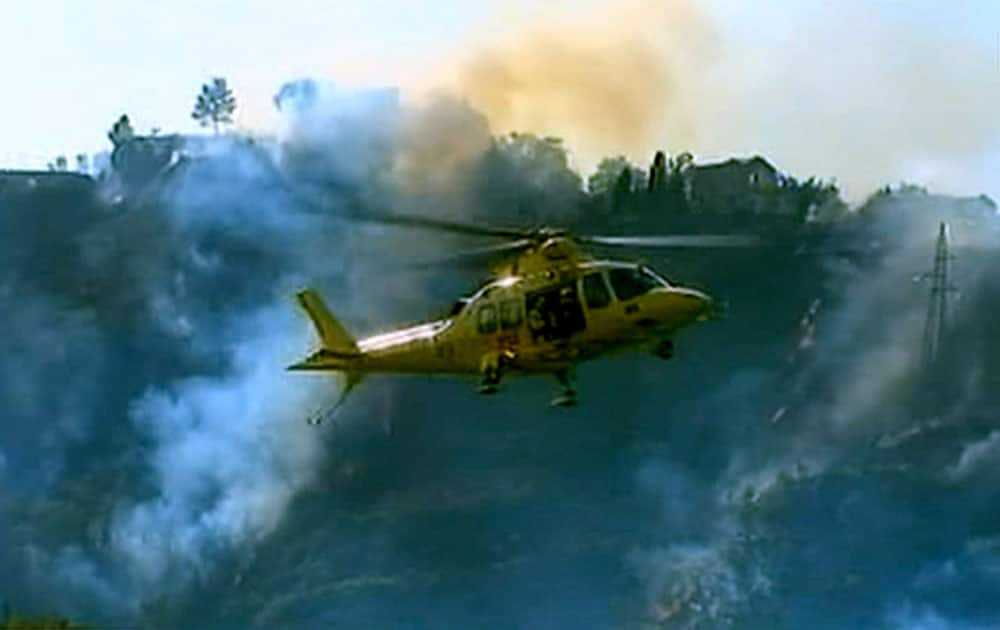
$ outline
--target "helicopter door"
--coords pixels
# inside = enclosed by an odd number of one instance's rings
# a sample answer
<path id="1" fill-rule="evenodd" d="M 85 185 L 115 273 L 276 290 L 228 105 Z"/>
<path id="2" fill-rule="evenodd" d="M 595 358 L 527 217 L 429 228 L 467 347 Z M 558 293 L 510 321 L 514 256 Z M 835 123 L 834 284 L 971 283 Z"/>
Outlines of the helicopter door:
<path id="1" fill-rule="evenodd" d="M 580 291 L 583 295 L 587 318 L 587 323 L 591 336 L 596 335 L 602 337 L 616 334 L 624 318 L 621 304 L 613 299 L 606 276 L 602 271 L 597 270 L 584 275 L 580 280 Z"/>
<path id="2" fill-rule="evenodd" d="M 570 282 L 526 294 L 527 321 L 533 340 L 552 341 L 564 340 L 585 329 L 586 323 L 575 282 Z"/>

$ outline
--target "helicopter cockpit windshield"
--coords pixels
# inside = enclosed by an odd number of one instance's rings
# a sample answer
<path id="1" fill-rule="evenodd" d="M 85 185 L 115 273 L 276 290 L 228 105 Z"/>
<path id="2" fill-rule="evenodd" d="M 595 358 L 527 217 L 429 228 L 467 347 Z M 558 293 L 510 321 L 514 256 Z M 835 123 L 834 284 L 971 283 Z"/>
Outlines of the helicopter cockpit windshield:
<path id="1" fill-rule="evenodd" d="M 669 288 L 669 283 L 646 267 L 641 266 L 637 267 L 621 267 L 610 269 L 608 276 L 616 295 L 620 301 L 627 301 L 640 296 L 656 288 Z"/>
<path id="2" fill-rule="evenodd" d="M 664 287 L 669 288 L 674 284 L 669 278 L 644 265 L 640 265 L 639 269 L 645 274 L 654 278 Z"/>
<path id="3" fill-rule="evenodd" d="M 449 317 L 454 317 L 460 314 L 471 300 L 471 298 L 459 298 L 453 305 L 449 313 Z"/>

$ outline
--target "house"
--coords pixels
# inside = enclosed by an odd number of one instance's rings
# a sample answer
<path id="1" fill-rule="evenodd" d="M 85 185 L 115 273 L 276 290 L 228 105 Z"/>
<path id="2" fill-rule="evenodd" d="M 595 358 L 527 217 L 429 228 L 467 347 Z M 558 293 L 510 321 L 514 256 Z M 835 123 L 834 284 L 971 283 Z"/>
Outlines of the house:
<path id="1" fill-rule="evenodd" d="M 0 269 L 11 268 L 14 260 L 39 260 L 53 254 L 53 248 L 61 248 L 102 214 L 96 181 L 87 175 L 69 172 L 22 170 L 0 170 L 0 230 L 7 234 L 15 234 L 0 251 Z"/>
<path id="2" fill-rule="evenodd" d="M 22 170 L 0 170 L 0 209 L 6 211 L 30 208 L 33 214 L 38 215 L 43 213 L 41 209 L 60 208 L 59 213 L 51 218 L 66 223 L 72 223 L 90 216 L 97 201 L 97 182 L 86 174 L 62 171 Z"/>
<path id="3" fill-rule="evenodd" d="M 973 197 L 962 197 L 957 200 L 958 211 L 964 218 L 971 219 L 993 218 L 998 215 L 998 208 L 995 201 L 985 194 Z"/>
<path id="4" fill-rule="evenodd" d="M 40 191 L 69 189 L 91 193 L 95 182 L 89 175 L 68 171 L 26 170 L 0 169 L 0 194 L 8 195 L 33 194 Z"/>
<path id="5" fill-rule="evenodd" d="M 683 173 L 685 194 L 691 209 L 696 212 L 718 214 L 745 213 L 749 214 L 780 213 L 792 209 L 786 204 L 776 204 L 776 192 L 781 186 L 781 177 L 776 168 L 759 155 L 746 159 L 732 158 L 722 162 L 691 166 Z"/>

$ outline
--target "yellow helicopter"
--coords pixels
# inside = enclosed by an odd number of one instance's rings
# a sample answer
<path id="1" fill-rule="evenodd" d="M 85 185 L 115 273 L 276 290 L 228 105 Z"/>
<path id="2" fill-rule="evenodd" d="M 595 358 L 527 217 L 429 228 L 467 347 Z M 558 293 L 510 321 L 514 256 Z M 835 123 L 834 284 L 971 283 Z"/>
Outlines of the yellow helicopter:
<path id="1" fill-rule="evenodd" d="M 466 234 L 506 238 L 509 242 L 460 255 L 489 256 L 508 255 L 493 277 L 470 297 L 459 300 L 447 317 L 357 340 L 343 328 L 315 290 L 306 289 L 296 294 L 299 302 L 314 324 L 321 347 L 302 361 L 289 366 L 289 370 L 337 372 L 347 376 L 340 398 L 331 410 L 309 419 L 314 425 L 336 410 L 365 375 L 375 373 L 478 375 L 480 393 L 495 394 L 503 378 L 510 375 L 553 375 L 560 386 L 551 404 L 570 407 L 578 402 L 573 377 L 575 365 L 617 351 L 633 348 L 646 349 L 667 360 L 674 354 L 673 336 L 684 327 L 715 315 L 714 300 L 703 292 L 674 284 L 648 266 L 635 262 L 593 258 L 580 246 L 705 247 L 747 246 L 756 244 L 755 237 L 728 235 L 577 236 L 564 229 L 545 228 L 528 230 L 480 226 L 409 216 L 381 216 L 379 222 L 430 228 Z"/>

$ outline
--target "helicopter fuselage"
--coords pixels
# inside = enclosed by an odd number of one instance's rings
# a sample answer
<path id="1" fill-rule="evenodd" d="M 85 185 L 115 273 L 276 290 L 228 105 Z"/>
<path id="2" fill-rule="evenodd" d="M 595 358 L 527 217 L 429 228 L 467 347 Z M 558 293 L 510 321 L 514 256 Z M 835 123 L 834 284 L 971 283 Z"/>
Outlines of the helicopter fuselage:
<path id="1" fill-rule="evenodd" d="M 510 269 L 456 307 L 447 318 L 364 338 L 352 343 L 345 333 L 340 341 L 325 339 L 322 348 L 305 360 L 290 367 L 295 370 L 341 371 L 351 373 L 483 374 L 494 368 L 506 374 L 555 373 L 605 354 L 638 346 L 655 346 L 671 338 L 679 329 L 711 315 L 712 299 L 698 291 L 673 285 L 645 266 L 617 261 L 569 261 L 562 265 L 549 265 L 534 269 Z M 323 337 L 324 317 L 331 317 L 316 297 L 302 302 Z"/>
<path id="2" fill-rule="evenodd" d="M 479 392 L 495 394 L 504 375 L 551 373 L 562 388 L 552 403 L 561 407 L 577 404 L 572 369 L 579 363 L 628 348 L 647 347 L 663 359 L 673 356 L 673 336 L 679 329 L 713 315 L 713 299 L 700 291 L 675 285 L 644 265 L 616 260 L 594 260 L 580 246 L 717 247 L 756 245 L 757 239 L 730 235 L 577 236 L 562 228 L 510 229 L 404 215 L 383 214 L 367 218 L 376 222 L 423 228 L 468 235 L 508 239 L 506 243 L 460 254 L 458 258 L 508 255 L 491 280 L 470 298 L 458 301 L 448 317 L 357 340 L 340 325 L 315 291 L 305 290 L 296 295 L 318 331 L 322 348 L 288 369 L 340 373 L 346 377 L 335 411 L 364 376 L 371 373 L 476 374 L 480 379 Z M 318 423 L 325 414 L 309 421 Z"/>

